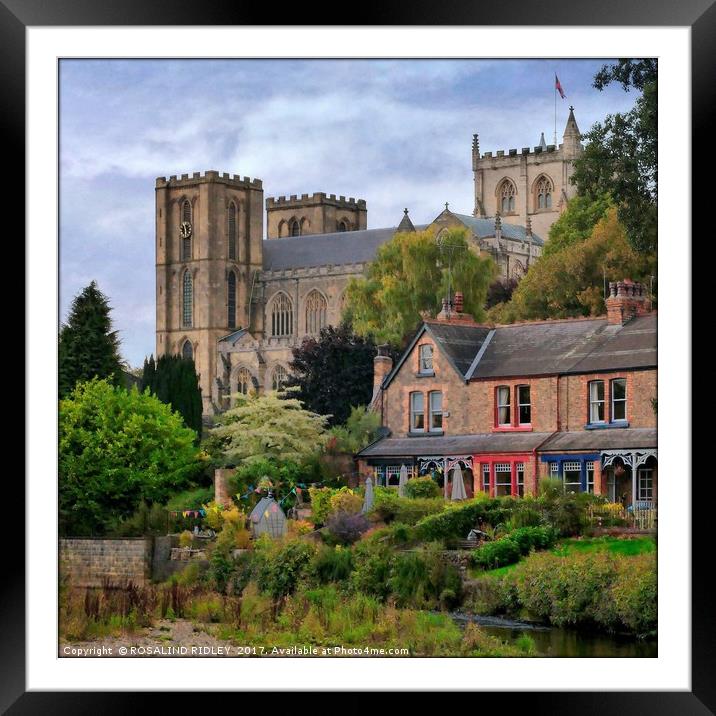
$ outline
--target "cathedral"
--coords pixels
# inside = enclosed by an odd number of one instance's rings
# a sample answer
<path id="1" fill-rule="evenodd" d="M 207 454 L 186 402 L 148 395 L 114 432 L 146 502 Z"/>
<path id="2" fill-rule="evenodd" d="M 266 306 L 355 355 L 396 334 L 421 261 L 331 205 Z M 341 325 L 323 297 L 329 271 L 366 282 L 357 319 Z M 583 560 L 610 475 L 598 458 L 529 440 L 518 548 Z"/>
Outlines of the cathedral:
<path id="1" fill-rule="evenodd" d="M 570 183 L 574 160 L 582 150 L 572 107 L 559 147 L 541 142 L 536 146 L 480 154 L 478 134 L 473 136 L 474 209 L 471 214 L 457 213 L 446 206 L 429 224 L 414 226 L 406 208 L 396 226 L 368 229 L 366 200 L 320 193 L 264 198 L 262 180 L 210 171 L 156 179 L 156 355 L 180 353 L 194 359 L 200 379 L 204 415 L 209 416 L 226 408 L 230 393 L 277 389 L 287 377 L 293 349 L 328 325 L 339 323 L 348 280 L 361 275 L 381 244 L 389 241 L 396 232 L 431 229 L 439 240 L 441 233 L 455 226 L 465 228 L 473 251 L 491 255 L 502 277 L 520 278 L 542 251 L 549 229 L 576 191 Z M 266 214 L 266 239 L 264 235 L 264 210 Z"/>

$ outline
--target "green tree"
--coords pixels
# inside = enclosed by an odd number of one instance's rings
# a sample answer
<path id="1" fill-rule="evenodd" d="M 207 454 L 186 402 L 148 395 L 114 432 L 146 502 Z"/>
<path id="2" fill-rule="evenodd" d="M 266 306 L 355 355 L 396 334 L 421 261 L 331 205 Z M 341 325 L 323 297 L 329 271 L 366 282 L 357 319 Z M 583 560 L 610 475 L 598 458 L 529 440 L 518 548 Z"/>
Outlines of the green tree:
<path id="1" fill-rule="evenodd" d="M 608 115 L 602 123 L 596 123 L 584 137 L 587 141 L 584 153 L 575 163 L 573 179 L 579 194 L 591 199 L 609 194 L 617 207 L 617 215 L 625 229 L 629 241 L 636 250 L 644 252 L 655 252 L 657 244 L 657 103 L 657 59 L 642 59 L 638 60 L 620 60 L 614 64 L 603 66 L 594 78 L 594 87 L 600 91 L 613 82 L 619 82 L 625 91 L 636 90 L 641 92 L 631 112 Z"/>
<path id="2" fill-rule="evenodd" d="M 335 439 L 335 449 L 342 452 L 357 453 L 377 438 L 381 422 L 380 415 L 363 406 L 356 406 L 351 408 L 350 414 L 344 424 L 333 427 L 330 431 Z"/>
<path id="3" fill-rule="evenodd" d="M 591 235 L 596 225 L 606 214 L 609 208 L 613 205 L 607 194 L 591 198 L 584 196 L 577 196 L 570 200 L 567 208 L 550 228 L 549 233 L 549 239 L 545 245 L 541 256 L 551 256 L 573 245 L 587 240 Z"/>
<path id="4" fill-rule="evenodd" d="M 465 311 L 479 321 L 484 315 L 484 306 L 488 288 L 496 273 L 496 267 L 491 258 L 479 256 L 470 250 L 465 230 L 453 229 L 446 233 L 444 244 L 451 246 L 452 259 L 450 263 L 447 251 L 436 241 L 434 231 L 429 229 L 424 231 L 399 233 L 379 248 L 375 259 L 367 269 L 365 277 L 351 280 L 346 291 L 346 312 L 343 316 L 352 320 L 354 330 L 361 335 L 370 335 L 380 342 L 402 345 L 424 316 L 435 316 L 440 310 L 442 298 L 447 294 L 449 279 L 451 289 L 463 291 Z"/>
<path id="5" fill-rule="evenodd" d="M 328 417 L 328 426 L 343 424 L 349 417 L 352 407 L 369 403 L 372 397 L 373 383 L 373 365 L 376 348 L 373 338 L 356 335 L 345 321 L 337 327 L 330 326 L 322 329 L 318 338 L 306 338 L 299 347 L 293 349 L 293 359 L 290 365 L 293 374 L 287 381 L 286 386 L 298 388 L 292 395 L 302 401 L 306 409 Z"/>
<path id="6" fill-rule="evenodd" d="M 218 425 L 210 431 L 213 444 L 217 445 L 227 464 L 250 463 L 266 459 L 274 459 L 280 462 L 289 461 L 300 463 L 322 449 L 328 437 L 326 430 L 327 418 L 304 409 L 300 400 L 290 397 L 291 389 L 280 392 L 272 391 L 262 395 L 251 394 L 247 396 L 240 393 L 233 396 L 236 405 L 218 417 Z"/>
<path id="7" fill-rule="evenodd" d="M 119 354 L 119 343 L 117 332 L 113 330 L 110 314 L 111 309 L 108 300 L 98 288 L 96 282 L 94 280 L 74 298 L 67 322 L 62 325 L 59 336 L 59 397 L 63 398 L 70 393 L 78 382 L 88 380 L 94 377 L 107 378 L 113 385 L 123 385 L 125 380 L 123 372 L 123 362 Z"/>
<path id="8" fill-rule="evenodd" d="M 141 383 L 141 391 L 148 390 L 163 402 L 168 404 L 180 413 L 186 425 L 197 433 L 197 440 L 202 434 L 202 407 L 201 391 L 193 359 L 175 355 L 162 355 L 155 363 L 153 355 L 145 360 Z"/>
<path id="9" fill-rule="evenodd" d="M 150 394 L 113 386 L 108 381 L 95 378 L 88 382 L 79 383 L 68 397 L 59 403 L 59 508 L 61 533 L 77 535 L 101 534 L 111 525 L 133 514 L 142 501 L 164 504 L 173 493 L 186 487 L 203 466 L 202 457 L 194 443 L 195 434 L 183 425 L 180 415 Z"/>
<path id="10" fill-rule="evenodd" d="M 643 281 L 654 271 L 654 261 L 652 256 L 636 252 L 627 240 L 624 228 L 619 222 L 616 209 L 611 207 L 596 225 L 587 239 L 575 242 L 554 253 L 540 257 L 521 281 L 514 293 L 510 302 L 496 306 L 490 312 L 490 318 L 499 323 L 521 320 L 601 315 L 605 312 L 603 280 L 618 280 L 626 277 Z"/>

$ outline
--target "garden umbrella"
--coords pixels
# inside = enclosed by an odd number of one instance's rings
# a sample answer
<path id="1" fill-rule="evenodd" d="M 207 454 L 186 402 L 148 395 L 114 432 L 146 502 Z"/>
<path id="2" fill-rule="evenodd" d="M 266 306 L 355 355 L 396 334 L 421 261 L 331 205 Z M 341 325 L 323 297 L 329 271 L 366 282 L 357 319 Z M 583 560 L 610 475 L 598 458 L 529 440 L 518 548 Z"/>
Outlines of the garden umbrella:
<path id="1" fill-rule="evenodd" d="M 361 512 L 366 513 L 372 509 L 374 496 L 373 491 L 372 481 L 370 477 L 367 477 L 365 481 L 365 491 L 364 500 Z"/>
<path id="2" fill-rule="evenodd" d="M 453 472 L 452 485 L 451 500 L 463 500 L 467 498 L 467 496 L 464 485 L 462 471 L 460 465 L 456 464 Z"/>
<path id="3" fill-rule="evenodd" d="M 407 482 L 408 478 L 407 472 L 407 468 L 403 463 L 400 469 L 398 489 L 398 493 L 400 497 L 403 497 L 405 492 L 405 486 Z"/>

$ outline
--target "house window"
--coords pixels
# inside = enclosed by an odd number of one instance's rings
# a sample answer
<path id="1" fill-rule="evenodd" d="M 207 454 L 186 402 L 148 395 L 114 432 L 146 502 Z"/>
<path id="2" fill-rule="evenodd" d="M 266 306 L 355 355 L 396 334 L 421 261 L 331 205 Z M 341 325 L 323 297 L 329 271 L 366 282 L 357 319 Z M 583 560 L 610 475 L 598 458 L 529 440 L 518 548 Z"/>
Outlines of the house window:
<path id="1" fill-rule="evenodd" d="M 603 423 L 605 420 L 605 408 L 604 381 L 598 380 L 589 382 L 589 423 Z"/>
<path id="2" fill-rule="evenodd" d="M 527 425 L 531 424 L 531 412 L 530 389 L 530 385 L 523 385 L 521 386 L 517 386 L 516 390 L 517 396 L 518 418 L 520 425 Z"/>
<path id="3" fill-rule="evenodd" d="M 640 501 L 653 501 L 654 497 L 653 480 L 653 472 L 651 468 L 640 468 L 637 473 L 638 482 L 637 483 L 637 499 Z"/>
<path id="4" fill-rule="evenodd" d="M 419 373 L 433 374 L 433 345 L 426 344 L 419 347 Z"/>
<path id="5" fill-rule="evenodd" d="M 285 368 L 281 365 L 277 365 L 273 371 L 272 384 L 272 389 L 276 391 L 280 390 L 283 386 L 288 378 L 288 374 Z"/>
<path id="6" fill-rule="evenodd" d="M 443 428 L 442 392 L 438 391 L 429 392 L 430 424 L 430 432 L 442 432 Z"/>
<path id="7" fill-rule="evenodd" d="M 423 393 L 417 392 L 410 393 L 410 428 L 412 432 L 424 432 L 425 428 L 424 403 L 424 398 Z"/>
<path id="8" fill-rule="evenodd" d="M 326 327 L 327 317 L 327 301 L 323 294 L 316 290 L 312 290 L 309 294 L 306 300 L 306 332 L 309 334 L 319 334 L 322 328 Z"/>
<path id="9" fill-rule="evenodd" d="M 510 388 L 507 386 L 501 386 L 497 388 L 497 408 L 498 426 L 507 426 L 511 425 L 510 394 Z"/>
<path id="10" fill-rule="evenodd" d="M 236 260 L 236 205 L 232 201 L 228 208 L 228 225 L 227 229 L 228 247 L 228 255 L 230 260 Z"/>
<path id="11" fill-rule="evenodd" d="M 562 466 L 563 472 L 563 483 L 565 493 L 577 493 L 581 492 L 581 463 L 578 461 L 565 461 Z"/>
<path id="12" fill-rule="evenodd" d="M 522 497 L 524 494 L 525 470 L 524 463 L 519 462 L 515 464 L 517 483 L 517 494 Z"/>
<path id="13" fill-rule="evenodd" d="M 550 467 L 550 478 L 554 479 L 558 479 L 559 477 L 559 464 L 556 462 L 551 462 L 549 463 Z"/>
<path id="14" fill-rule="evenodd" d="M 241 368 L 237 375 L 237 388 L 239 392 L 247 396 L 253 386 L 252 377 L 250 371 L 246 368 Z"/>
<path id="15" fill-rule="evenodd" d="M 553 186 L 551 181 L 547 177 L 543 177 L 537 182 L 536 189 L 537 209 L 548 209 L 552 207 L 552 200 Z"/>
<path id="16" fill-rule="evenodd" d="M 585 463 L 586 477 L 586 485 L 588 493 L 594 493 L 594 481 L 595 465 L 594 461 L 588 461 Z"/>
<path id="17" fill-rule="evenodd" d="M 186 340 L 182 347 L 182 357 L 185 359 L 193 359 L 193 347 L 190 341 Z"/>
<path id="18" fill-rule="evenodd" d="M 272 313 L 272 336 L 277 337 L 293 335 L 293 307 L 290 299 L 285 293 L 281 293 L 273 300 Z"/>
<path id="19" fill-rule="evenodd" d="M 490 490 L 490 467 L 489 463 L 482 463 L 482 488 L 485 493 L 489 494 Z"/>
<path id="20" fill-rule="evenodd" d="M 375 486 L 385 486 L 385 470 L 383 466 L 374 466 L 374 471 L 373 473 Z"/>
<path id="21" fill-rule="evenodd" d="M 625 378 L 611 380 L 611 421 L 626 421 L 626 380 Z"/>
<path id="22" fill-rule="evenodd" d="M 502 183 L 500 186 L 499 195 L 499 204 L 501 213 L 504 214 L 515 212 L 515 202 L 516 190 L 514 185 L 511 181 L 506 179 Z"/>
<path id="23" fill-rule="evenodd" d="M 182 323 L 183 327 L 192 327 L 193 321 L 193 278 L 188 270 L 184 272 L 183 279 L 183 295 L 182 318 Z"/>
<path id="24" fill-rule="evenodd" d="M 227 285 L 227 319 L 228 327 L 232 329 L 236 326 L 236 274 L 232 271 L 228 274 Z"/>
<path id="25" fill-rule="evenodd" d="M 495 496 L 509 496 L 512 492 L 512 472 L 510 463 L 496 463 L 494 467 L 495 471 Z"/>
<path id="26" fill-rule="evenodd" d="M 400 479 L 400 471 L 402 466 L 398 465 L 385 467 L 385 483 L 387 487 L 398 487 Z M 407 477 L 410 478 L 413 474 L 413 466 L 406 466 L 407 470 Z"/>

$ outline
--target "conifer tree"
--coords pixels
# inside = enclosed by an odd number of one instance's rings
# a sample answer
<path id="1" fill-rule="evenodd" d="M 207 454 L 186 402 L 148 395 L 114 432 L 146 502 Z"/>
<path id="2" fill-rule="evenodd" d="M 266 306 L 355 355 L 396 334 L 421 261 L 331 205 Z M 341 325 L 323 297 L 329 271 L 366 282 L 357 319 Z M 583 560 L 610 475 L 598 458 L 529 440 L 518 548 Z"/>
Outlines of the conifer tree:
<path id="1" fill-rule="evenodd" d="M 94 280 L 74 298 L 67 322 L 61 326 L 59 338 L 59 396 L 63 397 L 69 394 L 78 382 L 90 380 L 95 377 L 108 380 L 114 385 L 124 385 L 123 369 L 124 365 L 119 353 L 119 343 L 117 332 L 112 330 L 111 309 L 107 298 L 98 288 L 96 282 Z"/>

